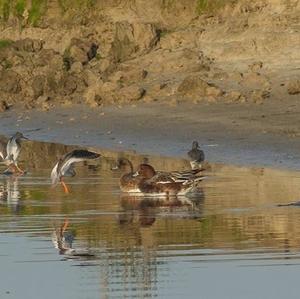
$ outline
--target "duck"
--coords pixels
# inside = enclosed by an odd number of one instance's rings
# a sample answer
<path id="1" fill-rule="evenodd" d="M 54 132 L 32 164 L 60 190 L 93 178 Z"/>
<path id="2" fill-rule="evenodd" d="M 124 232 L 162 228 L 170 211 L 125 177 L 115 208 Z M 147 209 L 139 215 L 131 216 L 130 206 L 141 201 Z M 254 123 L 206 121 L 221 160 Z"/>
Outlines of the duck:
<path id="1" fill-rule="evenodd" d="M 71 176 L 72 177 L 76 175 L 76 173 L 74 169 L 74 163 L 80 162 L 83 161 L 96 159 L 100 157 L 101 155 L 97 153 L 86 150 L 78 149 L 76 149 L 62 156 L 58 161 L 53 168 L 51 172 L 51 176 L 52 184 L 53 187 L 60 183 L 62 184 L 65 193 L 70 193 L 69 189 L 63 180 L 63 177 L 67 176 Z"/>
<path id="2" fill-rule="evenodd" d="M 128 159 L 123 157 L 117 160 L 117 162 L 116 166 L 112 167 L 112 170 L 120 169 L 123 173 L 120 178 L 119 182 L 119 186 L 122 192 L 128 192 L 133 193 L 138 192 L 138 188 L 139 178 L 136 176 L 134 176 L 135 171 L 134 170 L 132 162 Z"/>
<path id="3" fill-rule="evenodd" d="M 148 164 L 139 164 L 137 171 L 132 175 L 138 178 L 138 190 L 141 194 L 148 195 L 165 195 L 169 196 L 184 195 L 195 190 L 196 184 L 204 179 L 206 177 L 197 175 L 201 171 L 200 169 L 180 172 L 181 171 L 171 172 L 157 172 L 152 165 Z"/>
<path id="4" fill-rule="evenodd" d="M 199 145 L 197 141 L 193 141 L 192 144 L 192 148 L 187 154 L 189 158 L 191 167 L 193 169 L 197 169 L 202 167 L 201 164 L 205 159 L 205 155 L 203 150 L 201 150 Z"/>
<path id="5" fill-rule="evenodd" d="M 112 167 L 112 170 L 120 169 L 123 173 L 119 181 L 119 185 L 122 192 L 129 193 L 141 193 L 138 184 L 140 184 L 141 176 L 136 175 L 136 171 L 135 171 L 132 163 L 128 158 L 122 157 L 117 160 L 116 166 Z M 180 183 L 180 182 L 184 183 L 189 180 L 195 178 L 198 173 L 203 170 L 199 169 L 192 169 L 194 170 L 182 171 L 175 171 L 171 172 L 157 171 L 156 173 L 163 177 L 169 176 L 173 178 L 176 183 Z M 141 165 L 148 165 L 146 162 Z M 143 160 L 148 162 L 148 158 Z"/>
<path id="6" fill-rule="evenodd" d="M 6 165 L 10 168 L 7 169 L 12 172 L 17 172 L 23 174 L 24 174 L 24 170 L 20 169 L 18 165 L 18 159 L 21 149 L 21 141 L 23 140 L 27 140 L 28 138 L 24 136 L 21 132 L 17 132 L 7 140 L 1 140 L 0 143 L 0 156 Z"/>

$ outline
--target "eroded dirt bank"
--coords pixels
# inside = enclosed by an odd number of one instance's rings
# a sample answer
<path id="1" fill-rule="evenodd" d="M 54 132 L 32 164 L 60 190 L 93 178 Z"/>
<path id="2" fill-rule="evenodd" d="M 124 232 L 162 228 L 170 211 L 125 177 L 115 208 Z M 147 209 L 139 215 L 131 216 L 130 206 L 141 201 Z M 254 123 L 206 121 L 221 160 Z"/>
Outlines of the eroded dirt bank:
<path id="1" fill-rule="evenodd" d="M 20 15 L 11 15 L 2 25 L 0 55 L 0 86 L 1 110 L 19 106 L 27 108 L 37 107 L 47 110 L 55 106 L 85 103 L 93 107 L 109 104 L 148 102 L 166 102 L 172 105 L 177 105 L 186 102 L 199 104 L 213 102 L 261 103 L 281 99 L 288 101 L 299 98 L 300 88 L 299 64 L 300 60 L 300 2 L 295 0 L 280 0 L 230 1 L 219 9 L 201 10 L 202 1 L 192 0 L 168 1 L 162 0 L 148 1 L 144 0 L 128 1 L 93 1 L 93 7 L 82 9 L 63 9 L 59 6 L 60 1 L 50 0 L 42 17 L 34 21 L 34 28 L 30 22 L 30 0 Z"/>

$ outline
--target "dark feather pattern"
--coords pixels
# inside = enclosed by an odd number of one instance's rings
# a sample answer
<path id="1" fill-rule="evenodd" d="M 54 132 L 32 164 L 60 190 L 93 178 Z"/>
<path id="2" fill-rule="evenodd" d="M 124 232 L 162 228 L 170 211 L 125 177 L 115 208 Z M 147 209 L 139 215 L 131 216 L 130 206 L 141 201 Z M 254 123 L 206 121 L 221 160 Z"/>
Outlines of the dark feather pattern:
<path id="1" fill-rule="evenodd" d="M 77 162 L 99 158 L 101 155 L 97 153 L 86 150 L 74 150 L 66 154 L 61 158 L 59 160 L 52 170 L 51 175 L 53 185 L 54 184 L 58 182 L 61 178 L 62 177 L 66 175 L 73 176 L 75 175 L 75 172 L 73 164 Z"/>
<path id="2" fill-rule="evenodd" d="M 192 145 L 192 149 L 188 152 L 188 156 L 192 162 L 193 161 L 199 163 L 203 162 L 205 160 L 205 156 L 203 150 L 201 150 L 197 141 L 194 141 Z"/>
<path id="3" fill-rule="evenodd" d="M 137 186 L 139 182 L 138 178 L 134 176 L 133 165 L 131 161 L 126 158 L 119 158 L 117 164 L 117 169 L 121 169 L 124 174 L 121 177 L 119 182 L 120 188 L 123 192 L 130 192 L 137 189 L 138 188 Z"/>
<path id="4" fill-rule="evenodd" d="M 156 172 L 152 166 L 148 164 L 140 164 L 138 168 L 137 174 L 140 180 L 138 187 L 140 191 L 145 194 L 161 194 L 161 193 L 169 195 L 184 194 L 190 191 L 194 187 L 196 183 L 204 179 L 204 177 L 195 175 L 200 171 L 193 170 L 189 171 L 185 171 L 180 174 L 180 172 L 174 172 L 177 176 L 177 178 L 172 175 L 172 173 L 164 172 Z"/>

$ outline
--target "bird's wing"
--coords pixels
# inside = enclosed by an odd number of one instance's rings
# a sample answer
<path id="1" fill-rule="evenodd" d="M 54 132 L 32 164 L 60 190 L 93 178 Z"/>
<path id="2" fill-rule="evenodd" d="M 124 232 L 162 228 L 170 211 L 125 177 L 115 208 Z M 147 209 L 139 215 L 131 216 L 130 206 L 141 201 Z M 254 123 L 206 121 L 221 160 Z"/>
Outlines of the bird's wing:
<path id="1" fill-rule="evenodd" d="M 144 187 L 148 187 L 151 186 L 154 190 L 158 190 L 158 192 L 171 191 L 175 189 L 175 191 L 179 191 L 180 190 L 185 191 L 185 192 L 194 187 L 196 183 L 203 180 L 205 176 L 194 176 L 191 178 L 185 177 L 181 177 L 175 178 L 171 176 L 171 173 L 167 173 L 159 172 L 151 178 L 146 180 L 144 183 Z"/>
<path id="2" fill-rule="evenodd" d="M 61 162 L 61 165 L 58 166 L 60 169 L 61 174 L 63 174 L 67 173 L 72 164 L 75 163 L 87 160 L 94 159 L 95 159 L 101 156 L 99 154 L 85 150 L 73 150 L 73 151 L 69 153 L 64 156 Z"/>
<path id="3" fill-rule="evenodd" d="M 193 169 L 195 170 L 181 171 L 174 171 L 170 173 L 170 177 L 172 178 L 174 182 L 179 182 L 184 183 L 188 181 L 191 181 L 196 180 L 200 177 L 197 175 L 201 170 L 199 169 Z"/>
<path id="4" fill-rule="evenodd" d="M 190 185 L 196 182 L 201 181 L 206 177 L 197 174 L 202 170 L 198 169 L 194 169 L 196 170 L 181 171 L 165 172 L 157 172 L 157 174 L 149 180 L 151 183 L 160 184 L 179 183 L 183 185 Z"/>
<path id="5" fill-rule="evenodd" d="M 12 161 L 12 162 L 16 162 L 20 152 L 20 145 L 17 144 L 16 140 L 15 140 L 12 138 L 10 138 L 6 146 L 6 153 L 7 151 L 6 159 Z"/>
<path id="6" fill-rule="evenodd" d="M 205 156 L 203 150 L 202 150 L 198 148 L 199 149 L 193 149 L 188 152 L 188 157 L 189 155 L 190 160 L 194 161 L 201 162 L 205 160 Z"/>
<path id="7" fill-rule="evenodd" d="M 0 157 L 4 160 L 6 157 L 6 146 L 7 142 L 3 140 L 0 140 Z"/>
<path id="8" fill-rule="evenodd" d="M 68 153 L 61 158 L 55 166 L 52 171 L 51 176 L 53 182 L 53 178 L 56 183 L 62 175 L 63 176 L 68 173 L 69 170 L 72 165 L 72 164 L 83 161 L 93 159 L 100 157 L 100 154 L 99 154 L 85 150 L 73 150 L 72 152 Z M 72 171 L 72 174 L 74 174 L 74 171 Z"/>
<path id="9" fill-rule="evenodd" d="M 59 180 L 59 175 L 57 171 L 58 166 L 59 162 L 57 162 L 53 168 L 51 172 L 51 176 L 52 184 L 57 184 Z"/>
<path id="10" fill-rule="evenodd" d="M 174 183 L 174 181 L 172 177 L 171 178 L 170 173 L 164 172 L 157 172 L 153 177 L 147 180 L 147 182 L 153 184 L 163 184 Z"/>
<path id="11" fill-rule="evenodd" d="M 78 162 L 86 160 L 95 159 L 101 156 L 100 155 L 100 154 L 86 150 L 74 150 L 70 152 L 63 156 L 62 161 L 62 163 L 64 163 L 68 160 L 73 159 L 73 161 L 72 163 Z"/>

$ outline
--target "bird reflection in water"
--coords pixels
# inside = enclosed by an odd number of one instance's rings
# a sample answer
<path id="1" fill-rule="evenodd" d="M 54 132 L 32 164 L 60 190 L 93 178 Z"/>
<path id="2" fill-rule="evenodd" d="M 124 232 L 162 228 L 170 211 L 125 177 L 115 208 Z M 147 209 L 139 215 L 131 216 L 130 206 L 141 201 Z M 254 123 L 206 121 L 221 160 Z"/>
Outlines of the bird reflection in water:
<path id="1" fill-rule="evenodd" d="M 4 181 L 0 182 L 0 202 L 1 204 L 5 204 L 10 207 L 12 208 L 12 209 L 15 213 L 19 211 L 20 205 L 20 197 L 19 186 L 18 177 L 13 176 L 11 177 L 7 177 Z"/>
<path id="2" fill-rule="evenodd" d="M 85 248 L 73 248 L 73 242 L 75 238 L 74 234 L 72 231 L 68 231 L 69 221 L 68 219 L 65 219 L 63 223 L 59 226 L 55 227 L 54 228 L 52 235 L 52 242 L 54 246 L 58 251 L 60 255 L 64 255 L 67 259 L 86 259 L 93 258 L 95 255 L 90 252 L 89 249 Z"/>
<path id="3" fill-rule="evenodd" d="M 182 196 L 169 198 L 167 197 L 147 197 L 135 196 L 127 194 L 121 194 L 121 206 L 123 211 L 118 216 L 118 221 L 120 225 L 124 225 L 138 223 L 139 226 L 144 227 L 150 226 L 154 224 L 157 217 L 176 217 L 194 219 L 202 219 L 202 208 L 205 196 L 202 188 L 199 188 L 198 196 L 193 199 Z"/>

